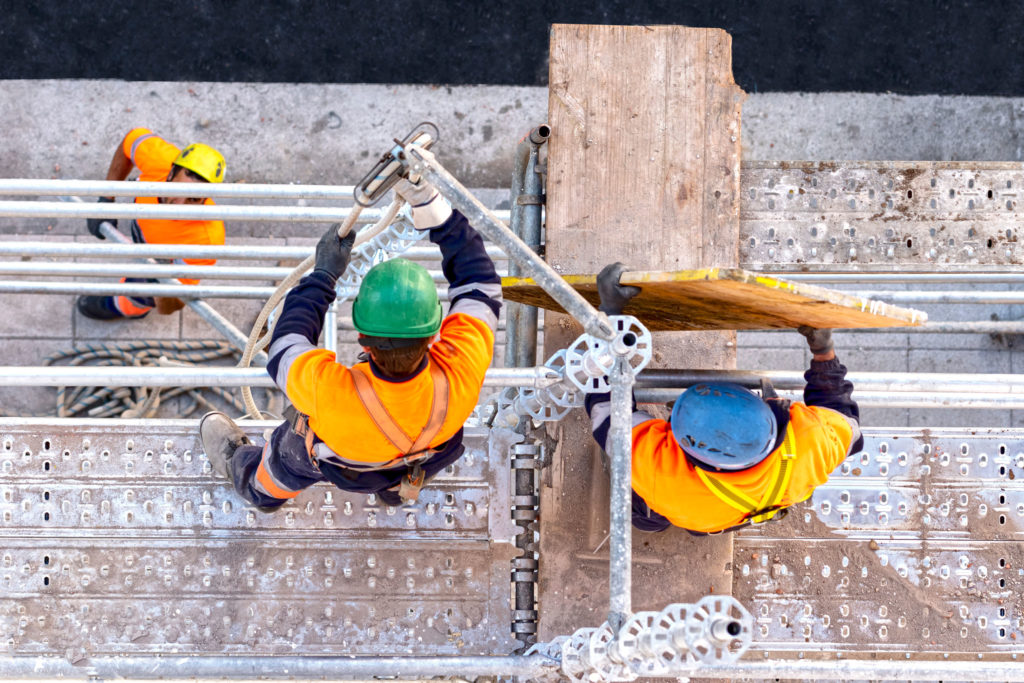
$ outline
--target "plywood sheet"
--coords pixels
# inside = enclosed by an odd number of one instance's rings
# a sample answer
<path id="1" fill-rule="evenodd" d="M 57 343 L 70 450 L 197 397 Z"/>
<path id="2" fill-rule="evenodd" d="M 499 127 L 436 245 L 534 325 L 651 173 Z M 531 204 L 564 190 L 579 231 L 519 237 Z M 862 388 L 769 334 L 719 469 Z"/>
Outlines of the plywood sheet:
<path id="1" fill-rule="evenodd" d="M 624 313 L 636 317 L 653 331 L 740 330 L 795 328 L 804 325 L 820 328 L 864 328 L 920 325 L 928 319 L 925 313 L 817 286 L 790 282 L 773 276 L 754 273 L 736 268 L 710 268 L 684 271 L 634 271 L 623 273 L 620 283 L 639 286 L 642 292 L 626 306 Z M 506 299 L 564 313 L 553 299 L 529 278 L 503 278 L 503 291 Z M 569 275 L 564 278 L 596 306 L 599 302 L 595 275 Z"/>

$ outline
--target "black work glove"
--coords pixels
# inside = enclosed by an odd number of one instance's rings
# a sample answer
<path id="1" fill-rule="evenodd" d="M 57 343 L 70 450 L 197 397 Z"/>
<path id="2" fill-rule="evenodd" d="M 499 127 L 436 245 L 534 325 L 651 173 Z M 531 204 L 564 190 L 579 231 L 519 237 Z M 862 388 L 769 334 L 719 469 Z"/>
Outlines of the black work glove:
<path id="1" fill-rule="evenodd" d="M 831 329 L 819 329 L 806 326 L 800 326 L 796 330 L 806 338 L 810 351 L 815 355 L 823 355 L 835 349 L 831 338 Z"/>
<path id="2" fill-rule="evenodd" d="M 97 238 L 101 239 L 105 239 L 100 230 L 100 225 L 105 222 L 110 223 L 113 227 L 117 228 L 117 220 L 112 218 L 102 218 L 104 219 L 89 218 L 87 221 L 87 227 L 90 233 Z M 96 203 L 114 203 L 115 199 L 112 197 L 99 197 Z"/>
<path id="3" fill-rule="evenodd" d="M 321 271 L 327 274 L 335 281 L 344 273 L 351 259 L 351 252 L 355 239 L 355 232 L 351 231 L 345 238 L 339 239 L 337 233 L 341 223 L 337 223 L 330 226 L 321 238 L 316 247 L 315 254 L 315 271 Z"/>
<path id="4" fill-rule="evenodd" d="M 597 287 L 601 303 L 598 309 L 609 315 L 620 315 L 628 302 L 640 293 L 640 288 L 633 286 L 627 286 L 619 284 L 620 275 L 629 268 L 620 262 L 607 265 L 603 268 L 597 277 Z"/>

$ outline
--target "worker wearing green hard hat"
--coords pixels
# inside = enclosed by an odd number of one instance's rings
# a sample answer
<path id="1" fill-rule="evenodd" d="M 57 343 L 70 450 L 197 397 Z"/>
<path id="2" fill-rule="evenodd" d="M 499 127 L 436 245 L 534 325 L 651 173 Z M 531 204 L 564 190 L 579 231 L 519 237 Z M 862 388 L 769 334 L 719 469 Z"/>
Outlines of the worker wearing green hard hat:
<path id="1" fill-rule="evenodd" d="M 386 340 L 406 340 L 433 336 L 441 327 L 442 309 L 433 280 L 428 271 L 419 265 L 401 257 L 375 265 L 365 276 L 352 308 L 353 325 L 362 337 L 364 346 L 382 348 L 381 343 L 393 348 L 396 343 L 401 346 L 403 342 Z"/>
<path id="2" fill-rule="evenodd" d="M 367 358 L 349 368 L 337 362 L 334 353 L 317 347 L 325 313 L 335 297 L 335 282 L 347 269 L 354 237 L 339 238 L 333 225 L 317 244 L 315 269 L 288 295 L 271 341 L 267 371 L 292 402 L 298 414 L 275 429 L 265 447 L 253 444 L 224 413 L 209 413 L 200 424 L 200 437 L 216 472 L 232 479 L 237 492 L 264 512 L 276 509 L 314 483 L 325 479 L 346 490 L 372 494 L 388 506 L 416 499 L 423 484 L 463 454 L 462 425 L 475 408 L 493 354 L 494 334 L 501 305 L 501 283 L 480 236 L 430 185 L 401 180 L 394 189 L 410 205 L 414 226 L 428 233 L 441 252 L 443 273 L 448 281 L 449 312 L 444 316 L 432 275 L 421 266 L 401 258 L 377 264 L 366 273 L 353 304 L 353 323 Z"/>

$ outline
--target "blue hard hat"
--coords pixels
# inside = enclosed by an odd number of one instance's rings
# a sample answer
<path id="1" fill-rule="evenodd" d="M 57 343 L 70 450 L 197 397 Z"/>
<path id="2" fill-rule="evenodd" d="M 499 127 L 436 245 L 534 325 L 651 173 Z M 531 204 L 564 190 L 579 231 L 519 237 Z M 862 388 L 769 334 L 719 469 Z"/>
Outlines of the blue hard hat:
<path id="1" fill-rule="evenodd" d="M 690 387 L 681 394 L 676 401 L 671 414 L 671 428 L 675 438 L 684 452 L 700 466 L 721 471 L 739 471 L 756 465 L 771 453 L 777 436 L 777 422 L 770 408 L 756 395 L 740 385 L 729 383 L 702 383 Z"/>

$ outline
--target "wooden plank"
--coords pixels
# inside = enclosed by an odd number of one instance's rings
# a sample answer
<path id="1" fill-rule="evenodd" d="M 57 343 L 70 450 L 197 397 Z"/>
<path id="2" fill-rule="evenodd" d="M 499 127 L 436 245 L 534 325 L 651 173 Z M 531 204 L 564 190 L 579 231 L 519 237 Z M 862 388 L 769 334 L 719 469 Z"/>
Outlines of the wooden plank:
<path id="1" fill-rule="evenodd" d="M 721 30 L 666 26 L 583 26 L 555 24 L 551 32 L 549 88 L 549 143 L 546 221 L 546 259 L 561 273 L 597 272 L 609 260 L 621 260 L 637 270 L 665 270 L 738 265 L 740 154 L 740 106 L 744 95 L 731 78 L 731 37 Z M 547 427 L 553 440 L 551 465 L 542 472 L 539 588 L 541 640 L 600 623 L 607 617 L 609 481 L 583 411 Z M 695 538 L 676 528 L 659 534 L 633 533 L 633 609 L 661 609 L 669 602 L 694 600 L 708 593 L 731 591 L 732 538 L 728 535 Z M 657 332 L 652 367 L 735 368 L 735 332 Z M 551 312 L 545 319 L 545 358 L 572 342 L 582 331 L 569 317 Z"/>
<path id="2" fill-rule="evenodd" d="M 652 331 L 785 329 L 806 325 L 819 328 L 870 328 L 920 325 L 928 319 L 926 313 L 813 285 L 790 282 L 774 276 L 754 273 L 740 269 L 712 268 L 671 272 L 659 271 L 632 271 L 624 273 L 619 282 L 640 287 L 642 292 L 628 304 L 623 313 L 635 316 Z M 506 299 L 564 313 L 558 304 L 531 279 L 503 277 L 503 292 Z M 595 275 L 568 275 L 564 279 L 595 305 L 599 303 Z"/>

